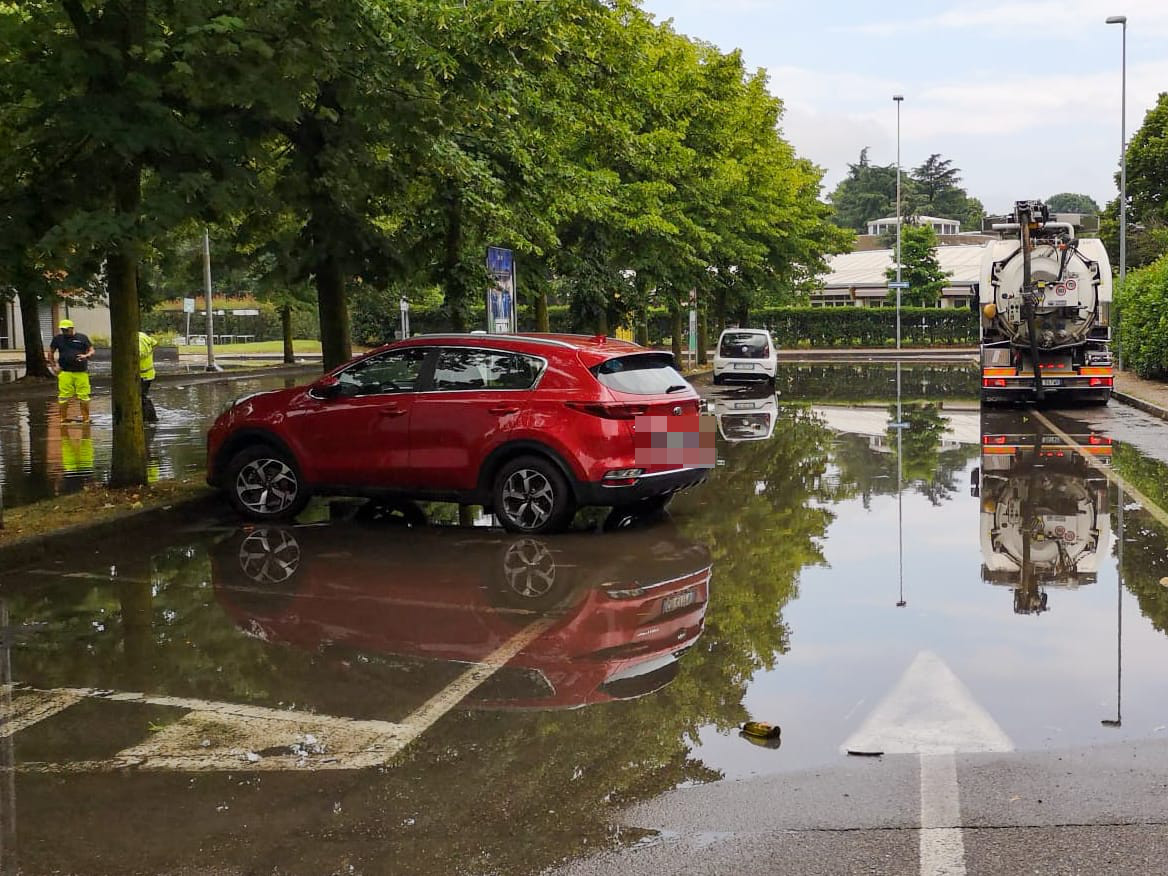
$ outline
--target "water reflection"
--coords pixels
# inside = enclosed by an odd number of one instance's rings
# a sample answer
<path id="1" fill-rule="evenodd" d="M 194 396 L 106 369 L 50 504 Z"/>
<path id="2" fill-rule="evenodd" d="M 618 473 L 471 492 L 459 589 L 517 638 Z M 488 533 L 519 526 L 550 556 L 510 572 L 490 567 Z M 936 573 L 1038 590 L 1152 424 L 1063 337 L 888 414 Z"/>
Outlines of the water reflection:
<path id="1" fill-rule="evenodd" d="M 1103 550 L 1110 544 L 1109 494 L 1107 477 L 1088 461 L 1088 456 L 1103 465 L 1111 462 L 1112 439 L 1076 420 L 1064 423 L 1075 434 L 1058 434 L 1039 419 L 1012 412 L 983 413 L 981 469 L 974 469 L 972 494 L 981 499 L 980 530 L 983 581 L 1012 588 L 1016 614 L 1040 614 L 1049 609 L 1047 588 L 1075 589 L 1096 581 Z"/>
<path id="2" fill-rule="evenodd" d="M 720 395 L 713 399 L 711 406 L 720 435 L 726 442 L 757 441 L 771 438 L 778 418 L 778 403 L 776 395 L 769 388 L 760 393 L 758 389 L 747 389 Z"/>
<path id="3" fill-rule="evenodd" d="M 109 395 L 98 394 L 92 402 L 92 423 L 83 433 L 78 426 L 62 423 L 57 403 L 53 398 L 30 399 L 0 404 L 0 487 L 5 507 L 13 507 L 78 490 L 85 482 L 104 480 L 109 470 L 112 451 L 112 419 Z M 149 480 L 202 476 L 206 430 L 227 401 L 239 395 L 296 383 L 296 377 L 260 377 L 224 383 L 193 382 L 189 385 L 171 383 L 154 387 L 152 394 L 159 420 L 146 428 Z"/>
<path id="4" fill-rule="evenodd" d="M 382 527 L 353 524 L 243 530 L 220 545 L 213 555 L 213 580 L 218 600 L 247 634 L 311 651 L 327 648 L 464 663 L 486 662 L 536 616 L 550 620 L 545 629 L 471 695 L 470 702 L 483 707 L 562 708 L 637 697 L 661 688 L 677 675 L 677 658 L 695 643 L 703 628 L 710 577 L 710 556 L 703 546 L 683 538 L 666 525 L 605 535 L 602 557 L 592 536 L 510 537 L 497 532 L 418 527 L 387 533 Z"/>

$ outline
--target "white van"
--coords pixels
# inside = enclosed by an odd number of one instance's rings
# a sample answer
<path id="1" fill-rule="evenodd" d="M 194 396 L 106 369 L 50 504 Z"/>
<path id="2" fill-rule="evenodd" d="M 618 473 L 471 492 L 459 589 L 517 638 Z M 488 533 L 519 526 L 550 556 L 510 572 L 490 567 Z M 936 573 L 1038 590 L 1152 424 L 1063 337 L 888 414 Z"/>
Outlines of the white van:
<path id="1" fill-rule="evenodd" d="M 765 380 L 773 386 L 777 370 L 777 348 L 768 330 L 763 329 L 735 328 L 724 330 L 720 336 L 714 359 L 714 384 L 721 384 L 731 380 Z"/>

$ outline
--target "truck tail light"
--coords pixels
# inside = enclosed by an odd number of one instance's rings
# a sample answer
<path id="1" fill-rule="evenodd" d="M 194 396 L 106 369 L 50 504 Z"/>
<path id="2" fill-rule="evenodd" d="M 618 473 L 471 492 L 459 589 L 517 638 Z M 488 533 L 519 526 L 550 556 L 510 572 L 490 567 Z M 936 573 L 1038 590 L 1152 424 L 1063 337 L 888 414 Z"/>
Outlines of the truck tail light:
<path id="1" fill-rule="evenodd" d="M 1089 381 L 1089 386 L 1094 387 L 1113 387 L 1113 378 L 1109 377 L 1092 377 Z"/>
<path id="2" fill-rule="evenodd" d="M 1003 378 L 983 378 L 983 387 L 1005 387 L 1008 385 L 1006 380 Z"/>

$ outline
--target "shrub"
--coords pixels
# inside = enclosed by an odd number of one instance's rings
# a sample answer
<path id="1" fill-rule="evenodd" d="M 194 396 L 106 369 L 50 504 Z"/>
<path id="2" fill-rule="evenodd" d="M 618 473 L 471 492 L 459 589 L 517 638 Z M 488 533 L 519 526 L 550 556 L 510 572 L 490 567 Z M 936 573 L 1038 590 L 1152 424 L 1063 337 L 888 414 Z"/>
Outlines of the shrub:
<path id="1" fill-rule="evenodd" d="M 1152 379 L 1168 379 L 1168 254 L 1145 267 L 1127 274 L 1125 285 L 1119 289 L 1117 300 L 1119 315 L 1119 340 L 1125 366 L 1132 369 L 1141 377 Z"/>

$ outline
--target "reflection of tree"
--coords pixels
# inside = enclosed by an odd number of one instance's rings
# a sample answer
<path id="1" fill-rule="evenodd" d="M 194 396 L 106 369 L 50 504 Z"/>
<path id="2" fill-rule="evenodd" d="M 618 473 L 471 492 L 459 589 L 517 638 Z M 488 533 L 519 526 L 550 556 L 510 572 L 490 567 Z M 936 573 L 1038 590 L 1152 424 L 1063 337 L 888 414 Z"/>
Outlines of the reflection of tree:
<path id="1" fill-rule="evenodd" d="M 823 364 L 784 365 L 778 370 L 777 385 L 784 401 L 813 401 L 818 404 L 849 401 L 858 402 L 896 398 L 896 364 L 878 363 Z M 910 401 L 933 400 L 975 400 L 979 392 L 979 373 L 965 365 L 958 366 L 922 363 L 901 365 L 901 383 L 903 398 Z"/>
<path id="2" fill-rule="evenodd" d="M 972 445 L 940 450 L 934 442 L 940 440 L 929 434 L 933 427 L 928 422 L 932 415 L 926 415 L 924 438 L 911 434 L 918 426 L 910 417 L 905 406 L 906 419 L 910 424 L 903 439 L 904 467 L 903 475 L 906 488 L 926 497 L 935 506 L 952 497 L 959 489 L 958 481 L 971 459 L 977 456 L 979 448 Z M 839 498 L 859 496 L 865 508 L 869 508 L 872 496 L 896 494 L 897 485 L 896 434 L 885 434 L 883 447 L 879 449 L 872 446 L 866 437 L 855 435 L 838 435 L 832 454 L 832 461 L 837 471 Z"/>
<path id="3" fill-rule="evenodd" d="M 1142 614 L 1149 618 L 1156 629 L 1168 635 L 1168 589 L 1159 582 L 1168 575 L 1168 533 L 1145 509 L 1133 510 L 1129 507 L 1125 512 L 1124 526 L 1123 583 L 1137 599 Z M 1168 464 L 1144 456 L 1127 444 L 1116 444 L 1113 450 L 1112 465 L 1125 479 L 1161 508 L 1168 508 Z M 1112 510 L 1112 532 L 1119 532 L 1117 510 Z"/>

